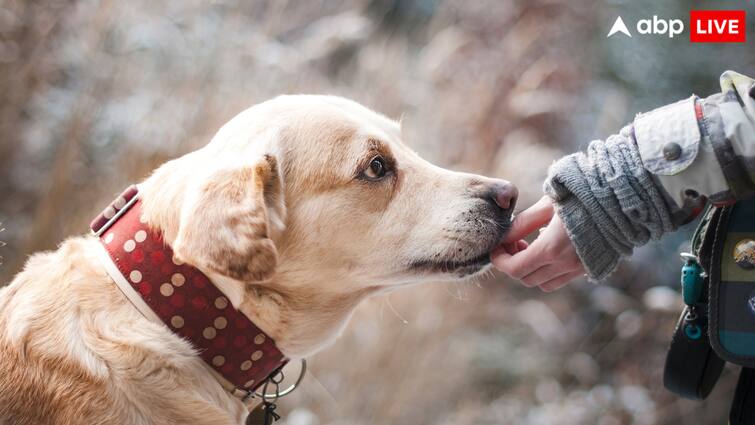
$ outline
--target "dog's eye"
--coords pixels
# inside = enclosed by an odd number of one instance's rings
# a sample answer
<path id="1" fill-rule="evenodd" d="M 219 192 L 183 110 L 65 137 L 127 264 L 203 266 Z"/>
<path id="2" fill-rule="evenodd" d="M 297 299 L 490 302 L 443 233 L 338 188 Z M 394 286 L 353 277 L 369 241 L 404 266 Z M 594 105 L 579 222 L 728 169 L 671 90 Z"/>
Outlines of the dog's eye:
<path id="1" fill-rule="evenodd" d="M 381 178 L 385 176 L 387 172 L 387 167 L 384 159 L 380 156 L 373 158 L 370 162 L 369 167 L 364 171 L 364 175 L 369 179 L 376 180 Z"/>

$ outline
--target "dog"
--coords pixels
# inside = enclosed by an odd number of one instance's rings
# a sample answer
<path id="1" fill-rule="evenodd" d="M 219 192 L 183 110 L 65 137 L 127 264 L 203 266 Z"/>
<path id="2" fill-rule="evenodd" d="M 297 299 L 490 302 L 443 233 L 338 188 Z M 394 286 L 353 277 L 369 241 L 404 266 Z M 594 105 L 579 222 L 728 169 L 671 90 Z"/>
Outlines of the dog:
<path id="1" fill-rule="evenodd" d="M 357 305 L 366 298 L 408 285 L 432 281 L 459 281 L 479 274 L 489 267 L 489 254 L 500 242 L 509 226 L 517 195 L 516 187 L 506 181 L 446 170 L 426 162 L 402 142 L 400 124 L 352 101 L 332 96 L 283 95 L 245 110 L 222 127 L 207 146 L 161 165 L 139 185 L 142 221 L 159 233 L 178 261 L 199 269 L 241 314 L 274 340 L 277 348 L 288 359 L 304 359 L 336 340 Z M 101 242 L 94 236 L 68 238 L 56 251 L 34 254 L 11 283 L 0 291 L 0 422 L 11 424 L 180 424 L 241 424 L 249 413 L 246 405 L 222 386 L 192 345 L 164 324 L 148 320 L 120 290 L 98 256 Z"/>

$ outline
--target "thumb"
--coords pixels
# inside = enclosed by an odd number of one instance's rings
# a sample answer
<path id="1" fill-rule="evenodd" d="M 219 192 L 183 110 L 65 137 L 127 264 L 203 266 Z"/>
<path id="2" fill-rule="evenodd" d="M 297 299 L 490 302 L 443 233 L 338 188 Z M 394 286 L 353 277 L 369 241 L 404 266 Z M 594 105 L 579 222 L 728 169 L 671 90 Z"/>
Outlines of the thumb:
<path id="1" fill-rule="evenodd" d="M 510 229 L 507 233 L 503 243 L 508 243 L 520 240 L 526 236 L 547 224 L 553 216 L 554 210 L 550 197 L 544 196 L 535 204 L 518 214 L 513 221 Z"/>

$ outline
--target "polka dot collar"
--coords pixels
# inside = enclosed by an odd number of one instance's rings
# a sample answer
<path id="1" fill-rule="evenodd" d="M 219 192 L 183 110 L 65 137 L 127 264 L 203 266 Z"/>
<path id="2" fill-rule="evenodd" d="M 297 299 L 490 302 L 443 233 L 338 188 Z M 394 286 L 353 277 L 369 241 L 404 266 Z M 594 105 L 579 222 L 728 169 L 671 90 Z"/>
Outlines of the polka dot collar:
<path id="1" fill-rule="evenodd" d="M 137 186 L 131 186 L 105 209 L 91 224 L 92 230 L 100 239 L 107 254 L 104 263 L 110 275 L 127 297 L 148 318 L 161 321 L 173 332 L 191 343 L 205 362 L 218 374 L 222 384 L 236 396 L 247 397 L 285 364 L 287 360 L 277 348 L 273 340 L 243 314 L 234 308 L 220 290 L 199 270 L 176 260 L 170 247 L 164 242 L 160 233 L 149 228 L 142 220 Z"/>

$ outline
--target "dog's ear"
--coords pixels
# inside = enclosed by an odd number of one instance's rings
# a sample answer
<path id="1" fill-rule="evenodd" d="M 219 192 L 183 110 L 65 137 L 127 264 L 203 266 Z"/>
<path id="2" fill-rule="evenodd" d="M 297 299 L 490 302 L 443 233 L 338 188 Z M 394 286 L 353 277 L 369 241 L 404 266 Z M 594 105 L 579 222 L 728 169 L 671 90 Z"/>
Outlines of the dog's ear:
<path id="1" fill-rule="evenodd" d="M 181 211 L 177 236 L 173 243 L 173 249 L 178 259 L 203 269 L 244 282 L 260 281 L 268 279 L 273 275 L 277 264 L 277 251 L 270 233 L 283 230 L 285 215 L 281 179 L 275 157 L 265 154 L 256 164 L 217 171 L 202 179 L 195 193 L 189 194 Z"/>

